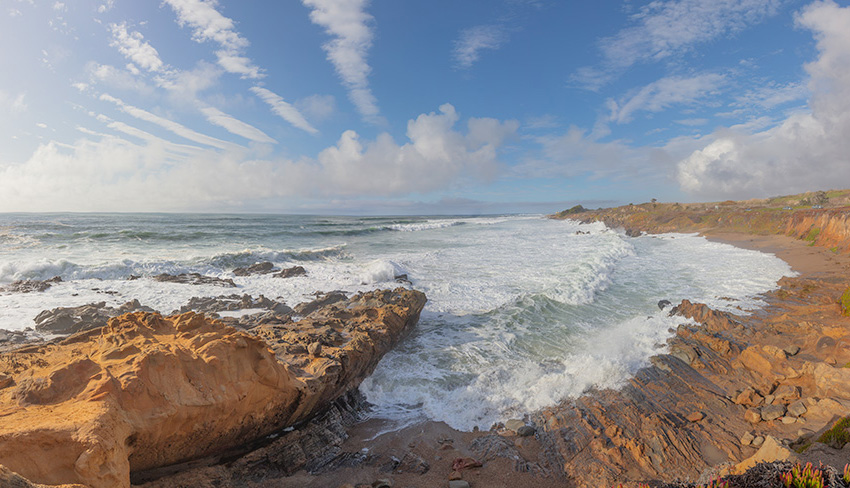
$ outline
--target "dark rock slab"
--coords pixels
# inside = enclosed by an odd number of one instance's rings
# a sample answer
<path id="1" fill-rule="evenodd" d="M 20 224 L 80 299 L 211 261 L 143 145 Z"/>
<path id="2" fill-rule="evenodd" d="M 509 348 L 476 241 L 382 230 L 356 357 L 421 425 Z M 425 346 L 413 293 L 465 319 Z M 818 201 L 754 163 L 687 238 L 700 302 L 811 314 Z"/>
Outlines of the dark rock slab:
<path id="1" fill-rule="evenodd" d="M 288 278 L 300 276 L 305 276 L 307 273 L 306 269 L 301 266 L 293 266 L 295 267 L 286 268 L 282 270 L 278 273 L 272 276 L 279 278 Z"/>
<path id="2" fill-rule="evenodd" d="M 296 305 L 294 309 L 299 315 L 306 316 L 321 308 L 347 299 L 347 296 L 343 292 L 337 291 L 333 291 L 321 295 L 315 300 L 308 302 L 306 302 Z"/>
<path id="3" fill-rule="evenodd" d="M 153 312 L 153 309 L 141 305 L 138 300 L 133 300 L 118 307 L 107 307 L 106 302 L 102 302 L 73 307 L 60 307 L 43 311 L 36 316 L 34 320 L 36 324 L 35 328 L 38 332 L 50 334 L 70 334 L 105 326 L 110 318 L 130 312 L 140 311 Z"/>
<path id="4" fill-rule="evenodd" d="M 183 273 L 178 275 L 162 274 L 153 276 L 152 279 L 159 282 L 166 282 L 196 285 L 201 285 L 208 284 L 226 287 L 235 287 L 237 286 L 232 279 L 225 279 L 207 276 L 196 273 Z"/>
<path id="5" fill-rule="evenodd" d="M 60 276 L 56 276 L 47 280 L 18 280 L 4 287 L 0 287 L 0 292 L 23 293 L 38 292 L 42 292 L 48 289 L 55 283 L 63 282 Z"/>
<path id="6" fill-rule="evenodd" d="M 267 261 L 265 262 L 258 263 L 245 267 L 240 267 L 233 270 L 233 274 L 237 276 L 248 276 L 258 274 L 268 274 L 277 271 L 272 263 Z"/>

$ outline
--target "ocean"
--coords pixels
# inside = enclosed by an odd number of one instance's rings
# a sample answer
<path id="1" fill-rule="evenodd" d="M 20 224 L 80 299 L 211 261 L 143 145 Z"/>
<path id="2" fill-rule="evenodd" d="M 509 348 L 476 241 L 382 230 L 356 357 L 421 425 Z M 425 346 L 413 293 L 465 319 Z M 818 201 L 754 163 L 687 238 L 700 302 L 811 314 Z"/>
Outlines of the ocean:
<path id="1" fill-rule="evenodd" d="M 114 307 L 133 299 L 166 314 L 186 304 L 191 297 L 224 295 L 233 293 L 280 298 L 291 306 L 313 298 L 316 291 L 342 290 L 347 293 L 407 285 L 425 292 L 429 300 L 416 328 L 395 350 L 387 354 L 360 389 L 375 407 L 371 415 L 400 424 L 422 419 L 442 421 L 459 430 L 486 429 L 494 424 L 581 394 L 589 388 L 619 387 L 654 355 L 664 351 L 666 338 L 683 319 L 670 317 L 656 305 L 661 300 L 702 302 L 723 310 L 746 313 L 763 305 L 757 295 L 775 288 L 780 277 L 794 275 L 789 266 L 774 256 L 710 241 L 696 235 L 668 234 L 632 238 L 602 225 L 550 220 L 538 215 L 463 217 L 356 217 L 178 214 L 0 214 L 0 287 L 15 280 L 61 277 L 63 281 L 40 293 L 0 293 L 0 329 L 21 330 L 34 325 L 33 319 L 42 310 L 104 301 Z M 268 260 L 281 267 L 304 266 L 308 276 L 282 279 L 268 275 L 235 277 L 232 269 Z M 239 288 L 157 282 L 146 278 L 161 273 L 192 273 L 233 279 Z M 411 284 L 401 285 L 394 278 L 405 273 Z"/>

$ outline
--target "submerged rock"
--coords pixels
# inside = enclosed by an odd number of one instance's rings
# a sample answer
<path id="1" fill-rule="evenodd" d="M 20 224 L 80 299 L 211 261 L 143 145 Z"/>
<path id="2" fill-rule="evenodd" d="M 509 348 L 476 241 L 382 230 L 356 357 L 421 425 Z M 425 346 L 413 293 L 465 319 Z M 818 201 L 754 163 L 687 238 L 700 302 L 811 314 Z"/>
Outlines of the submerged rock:
<path id="1" fill-rule="evenodd" d="M 426 298 L 421 292 L 399 289 L 365 293 L 351 298 L 343 306 L 319 310 L 305 320 L 284 326 L 262 325 L 253 336 L 191 312 L 166 318 L 154 313 L 139 312 L 112 318 L 105 328 L 81 332 L 58 342 L 0 354 L 0 372 L 13 380 L 0 394 L 0 459 L 10 469 L 39 484 L 78 483 L 95 488 L 130 487 L 130 471 L 143 471 L 222 452 L 304 421 L 329 407 L 332 402 L 357 386 L 418 319 Z M 322 355 L 313 358 L 306 351 L 306 344 L 322 343 Z M 294 346 L 301 346 L 305 353 L 294 354 Z"/>
<path id="2" fill-rule="evenodd" d="M 295 267 L 286 268 L 282 270 L 278 273 L 272 276 L 279 278 L 287 278 L 301 276 L 305 276 L 307 273 L 306 269 L 301 266 L 293 266 Z"/>
<path id="3" fill-rule="evenodd" d="M 233 270 L 233 274 L 240 277 L 253 275 L 258 274 L 268 274 L 276 271 L 272 262 L 263 262 L 254 264 L 246 267 L 239 267 Z"/>

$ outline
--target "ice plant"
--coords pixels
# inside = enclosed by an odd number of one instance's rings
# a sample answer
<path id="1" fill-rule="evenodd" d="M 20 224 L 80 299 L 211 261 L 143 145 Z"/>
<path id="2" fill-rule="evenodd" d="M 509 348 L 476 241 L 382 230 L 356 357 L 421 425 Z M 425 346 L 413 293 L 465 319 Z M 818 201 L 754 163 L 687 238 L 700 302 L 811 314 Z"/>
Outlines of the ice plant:
<path id="1" fill-rule="evenodd" d="M 843 473 L 843 481 L 846 483 L 850 483 L 850 464 L 846 464 Z"/>
<path id="2" fill-rule="evenodd" d="M 819 469 L 815 469 L 810 461 L 803 468 L 799 463 L 794 465 L 790 471 L 783 473 L 780 477 L 783 484 L 786 488 L 824 488 L 823 472 Z"/>
<path id="3" fill-rule="evenodd" d="M 716 479 L 711 479 L 708 485 L 701 485 L 697 488 L 729 488 L 729 481 L 718 478 Z"/>

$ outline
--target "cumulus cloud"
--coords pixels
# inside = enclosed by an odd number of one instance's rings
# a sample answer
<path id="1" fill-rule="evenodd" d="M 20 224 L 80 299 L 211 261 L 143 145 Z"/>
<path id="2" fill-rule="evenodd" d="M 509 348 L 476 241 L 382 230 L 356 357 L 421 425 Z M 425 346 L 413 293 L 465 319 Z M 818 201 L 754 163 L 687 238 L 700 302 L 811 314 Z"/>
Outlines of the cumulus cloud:
<path id="1" fill-rule="evenodd" d="M 372 44 L 373 34 L 369 24 L 373 21 L 373 17 L 364 11 L 369 0 L 302 0 L 303 4 L 311 9 L 310 17 L 312 22 L 324 28 L 327 34 L 335 38 L 323 45 L 329 61 L 333 64 L 349 93 L 349 98 L 366 121 L 375 122 L 379 120 L 379 110 L 376 99 L 369 86 L 368 79 L 371 69 L 366 60 L 367 53 Z"/>
<path id="2" fill-rule="evenodd" d="M 224 128 L 230 132 L 256 142 L 269 143 L 276 143 L 276 141 L 260 130 L 225 113 L 213 107 L 205 107 L 200 110 L 206 117 L 209 122 Z"/>
<path id="3" fill-rule="evenodd" d="M 717 89 L 725 80 L 723 76 L 718 74 L 708 73 L 690 77 L 680 77 L 676 76 L 663 78 L 643 87 L 627 96 L 618 102 L 612 99 L 608 99 L 608 106 L 611 111 L 610 120 L 619 123 L 625 123 L 631 121 L 635 112 L 641 111 L 658 112 L 676 104 L 687 104 L 716 93 Z"/>
<path id="4" fill-rule="evenodd" d="M 462 68 L 470 68 L 480 57 L 480 51 L 487 49 L 494 50 L 500 48 L 507 38 L 503 27 L 496 25 L 482 25 L 469 28 L 461 32 L 460 38 L 456 41 L 453 56 L 458 66 Z"/>
<path id="5" fill-rule="evenodd" d="M 128 31 L 126 23 L 116 24 L 113 23 L 109 26 L 112 33 L 112 38 L 110 45 L 117 48 L 123 55 L 139 66 L 149 71 L 157 72 L 163 69 L 164 64 L 160 58 L 158 52 L 148 42 L 144 41 L 142 34 L 136 31 Z"/>
<path id="6" fill-rule="evenodd" d="M 273 112 L 294 126 L 313 134 L 318 133 L 318 130 L 313 127 L 294 106 L 283 100 L 283 98 L 271 91 L 263 87 L 255 86 L 250 89 L 254 93 L 271 107 Z"/>
<path id="7" fill-rule="evenodd" d="M 248 202 L 277 197 L 291 199 L 387 197 L 427 192 L 459 185 L 471 179 L 486 180 L 495 176 L 501 167 L 497 157 L 497 149 L 517 131 L 517 121 L 501 122 L 489 119 L 469 119 L 465 131 L 456 128 L 459 117 L 453 106 L 446 104 L 437 112 L 423 114 L 407 123 L 407 141 L 399 145 L 386 132 L 373 140 L 364 140 L 354 131 L 346 131 L 334 145 L 320 152 L 316 158 L 286 159 L 263 159 L 250 149 L 233 146 L 223 150 L 173 144 L 139 129 L 102 117 L 98 117 L 112 129 L 142 140 L 140 145 L 119 137 L 106 136 L 87 129 L 82 131 L 85 137 L 68 146 L 53 142 L 41 145 L 25 163 L 0 166 L 0 211 L 95 210 L 178 210 L 233 209 Z"/>
<path id="8" fill-rule="evenodd" d="M 807 110 L 794 113 L 777 126 L 757 132 L 731 128 L 717 132 L 714 142 L 694 152 L 678 164 L 677 178 L 682 188 L 694 194 L 716 196 L 769 195 L 832 187 L 850 180 L 850 140 L 847 136 L 850 132 L 850 7 L 841 7 L 831 0 L 813 2 L 796 15 L 796 24 L 812 31 L 817 42 L 818 58 L 804 67 L 809 76 L 808 88 L 812 95 Z"/>
<path id="9" fill-rule="evenodd" d="M 198 42 L 215 42 L 222 48 L 216 52 L 219 65 L 230 73 L 238 74 L 245 78 L 259 79 L 264 76 L 261 69 L 253 64 L 251 60 L 243 55 L 244 50 L 249 46 L 249 42 L 236 31 L 233 20 L 222 15 L 216 8 L 219 3 L 215 0 L 164 0 L 177 14 L 179 26 L 187 25 L 193 29 L 192 39 Z"/>
<path id="10" fill-rule="evenodd" d="M 603 56 L 601 67 L 584 67 L 576 72 L 574 79 L 592 89 L 599 88 L 627 68 L 637 63 L 657 61 L 691 50 L 693 46 L 736 33 L 751 25 L 759 23 L 767 17 L 776 14 L 781 4 L 781 0 L 656 0 L 640 8 L 630 19 L 632 24 L 615 35 L 601 40 L 600 45 Z"/>

